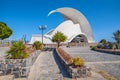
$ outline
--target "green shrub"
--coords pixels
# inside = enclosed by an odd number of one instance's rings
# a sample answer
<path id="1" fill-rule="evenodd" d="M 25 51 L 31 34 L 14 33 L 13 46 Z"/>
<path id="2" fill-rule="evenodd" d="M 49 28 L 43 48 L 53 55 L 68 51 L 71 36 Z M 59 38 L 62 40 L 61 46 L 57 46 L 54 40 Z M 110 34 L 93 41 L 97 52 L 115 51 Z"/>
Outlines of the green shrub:
<path id="1" fill-rule="evenodd" d="M 57 47 L 59 47 L 61 42 L 65 42 L 67 40 L 67 36 L 66 36 L 62 33 L 58 31 L 56 32 L 58 33 L 54 33 L 56 34 L 52 37 L 52 41 L 57 43 Z"/>
<path id="2" fill-rule="evenodd" d="M 81 67 L 85 64 L 84 63 L 83 59 L 79 57 L 74 57 L 76 58 L 72 58 L 71 61 L 73 65 L 73 66 L 77 67 Z"/>
<path id="3" fill-rule="evenodd" d="M 33 48 L 34 46 L 36 50 L 42 50 L 43 46 L 41 42 L 39 41 L 35 41 L 33 44 Z"/>
<path id="4" fill-rule="evenodd" d="M 97 46 L 97 48 L 99 48 L 103 49 L 104 48 L 104 44 L 100 43 L 98 43 Z"/>
<path id="5" fill-rule="evenodd" d="M 107 43 L 107 40 L 106 39 L 102 39 L 99 43 L 102 43 L 103 45 Z"/>
<path id="6" fill-rule="evenodd" d="M 23 59 L 28 57 L 29 56 L 26 52 L 25 50 L 25 46 L 22 41 L 17 41 L 15 42 L 14 42 L 10 48 L 11 49 L 7 51 L 7 56 L 8 58 L 17 59 Z"/>
<path id="7" fill-rule="evenodd" d="M 116 42 L 116 49 L 120 49 L 120 30 L 118 30 L 112 34 L 114 35 L 113 39 L 114 38 Z"/>
<path id="8" fill-rule="evenodd" d="M 98 47 L 96 46 L 90 46 L 91 49 L 94 50 Z"/>

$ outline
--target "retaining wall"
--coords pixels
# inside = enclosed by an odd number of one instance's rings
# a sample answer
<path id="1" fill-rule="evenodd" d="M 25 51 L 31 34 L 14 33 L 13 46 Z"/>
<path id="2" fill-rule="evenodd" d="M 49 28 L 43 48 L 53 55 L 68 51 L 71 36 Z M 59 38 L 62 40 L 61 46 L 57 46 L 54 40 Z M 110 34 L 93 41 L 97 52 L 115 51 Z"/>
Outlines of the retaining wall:
<path id="1" fill-rule="evenodd" d="M 86 77 L 90 77 L 91 75 L 91 68 L 87 67 L 86 66 L 73 68 L 71 64 L 60 55 L 58 49 L 56 49 L 56 52 L 62 64 L 65 68 L 67 72 L 70 76 L 72 78 L 77 78 Z M 65 53 L 65 51 L 62 52 L 66 54 L 68 53 Z M 72 58 L 72 57 L 71 56 L 71 58 Z"/>
<path id="2" fill-rule="evenodd" d="M 31 56 L 25 59 L 1 59 L 0 62 L 0 71 L 2 71 L 4 75 L 10 74 L 14 74 L 16 78 L 17 77 L 27 77 L 30 71 L 30 69 L 33 64 L 37 58 L 40 53 L 40 51 L 39 50 L 34 52 L 30 55 Z"/>
<path id="3" fill-rule="evenodd" d="M 100 49 L 96 48 L 96 49 L 93 50 L 95 51 L 102 52 L 112 54 L 116 55 L 120 55 L 120 50 L 117 50 L 113 49 L 115 50 L 107 49 Z"/>

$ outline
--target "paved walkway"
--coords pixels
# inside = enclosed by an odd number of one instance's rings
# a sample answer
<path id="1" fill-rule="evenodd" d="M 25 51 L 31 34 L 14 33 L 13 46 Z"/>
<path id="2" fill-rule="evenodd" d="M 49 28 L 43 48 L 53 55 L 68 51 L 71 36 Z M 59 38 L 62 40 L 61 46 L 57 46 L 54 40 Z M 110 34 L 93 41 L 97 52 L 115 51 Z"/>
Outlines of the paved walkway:
<path id="1" fill-rule="evenodd" d="M 100 75 L 94 72 L 92 72 L 92 76 L 91 77 L 75 79 L 69 78 L 65 72 L 65 70 L 61 65 L 57 57 L 57 55 L 56 57 L 52 51 L 46 51 L 41 53 L 32 67 L 29 75 L 28 80 L 107 80 L 105 79 Z"/>
<path id="2" fill-rule="evenodd" d="M 62 76 L 60 73 L 59 69 L 55 61 L 53 56 L 53 52 L 51 51 L 45 51 L 47 52 L 42 52 L 39 56 L 35 62 L 32 67 L 29 75 L 28 80 L 62 80 L 63 77 Z"/>
<path id="3" fill-rule="evenodd" d="M 0 80 L 14 80 L 14 75 L 6 75 L 4 76 L 0 76 Z"/>
<path id="4" fill-rule="evenodd" d="M 74 47 L 66 48 L 68 47 L 63 47 L 64 50 L 74 57 L 77 56 L 79 56 L 83 58 L 87 66 L 88 66 L 95 70 L 100 70 L 105 71 L 109 74 L 113 76 L 119 80 L 120 80 L 120 56 L 119 55 L 115 55 L 106 53 L 98 52 L 90 50 L 90 48 L 88 47 Z"/>
<path id="5" fill-rule="evenodd" d="M 102 64 L 107 63 L 116 63 L 120 64 L 120 61 L 101 61 L 97 62 L 85 62 L 88 64 L 99 64 L 104 63 Z"/>
<path id="6" fill-rule="evenodd" d="M 52 50 L 50 52 L 50 50 L 48 51 L 44 51 L 40 53 L 40 54 L 31 68 L 30 71 L 28 78 L 20 78 L 14 79 L 15 80 L 105 80 L 102 76 L 97 74 L 98 73 L 92 72 L 92 76 L 90 77 L 85 78 L 73 79 L 69 78 L 68 75 L 67 75 L 65 70 L 60 63 L 59 60 L 55 54 Z M 0 80 L 13 80 L 13 76 L 14 75 L 10 76 L 12 75 L 8 76 L 0 76 Z"/>

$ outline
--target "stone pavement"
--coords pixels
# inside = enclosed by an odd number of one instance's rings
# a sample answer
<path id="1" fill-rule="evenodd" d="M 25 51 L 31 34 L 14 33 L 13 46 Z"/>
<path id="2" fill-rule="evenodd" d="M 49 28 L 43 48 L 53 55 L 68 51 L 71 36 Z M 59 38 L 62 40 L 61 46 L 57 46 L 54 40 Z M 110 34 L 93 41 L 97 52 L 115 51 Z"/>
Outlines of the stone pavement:
<path id="1" fill-rule="evenodd" d="M 102 76 L 94 72 L 92 72 L 92 76 L 90 77 L 84 78 L 74 79 L 67 77 L 66 76 L 65 70 L 60 63 L 58 57 L 53 54 L 55 54 L 52 50 L 50 51 L 44 51 L 40 53 L 40 54 L 31 68 L 30 71 L 28 78 L 16 78 L 14 79 L 14 76 L 13 75 L 1 76 L 0 75 L 0 80 L 100 80 L 105 80 Z"/>
<path id="2" fill-rule="evenodd" d="M 61 72 L 66 72 L 64 71 L 60 71 L 64 69 L 61 69 L 63 68 L 59 69 L 60 67 L 60 63 L 59 65 L 57 64 L 61 62 L 57 61 L 57 62 L 56 64 L 56 59 L 58 59 L 57 57 L 55 60 L 56 55 L 55 57 L 52 51 L 46 51 L 41 53 L 32 67 L 30 73 L 28 77 L 28 80 L 107 80 L 105 79 L 100 75 L 94 72 L 92 72 L 92 76 L 90 77 L 85 78 L 73 79 L 69 77 L 64 77 L 65 74 Z"/>
<path id="3" fill-rule="evenodd" d="M 98 52 L 90 50 L 90 48 L 88 47 L 74 47 L 66 48 L 68 47 L 63 47 L 64 50 L 74 57 L 77 56 L 79 56 L 83 58 L 85 62 L 85 64 L 93 69 L 93 70 L 104 71 L 116 78 L 116 79 L 120 80 L 120 56 L 119 55 L 115 55 L 106 53 Z"/>
<path id="4" fill-rule="evenodd" d="M 55 61 L 53 56 L 53 52 L 51 51 L 44 51 L 46 52 L 41 52 L 37 59 L 33 65 L 30 71 L 30 73 L 28 77 L 28 80 L 62 80 L 63 77 L 62 76 L 60 73 L 59 69 Z"/>
<path id="5" fill-rule="evenodd" d="M 0 76 L 0 80 L 14 80 L 14 75 L 3 75 L 5 76 Z"/>

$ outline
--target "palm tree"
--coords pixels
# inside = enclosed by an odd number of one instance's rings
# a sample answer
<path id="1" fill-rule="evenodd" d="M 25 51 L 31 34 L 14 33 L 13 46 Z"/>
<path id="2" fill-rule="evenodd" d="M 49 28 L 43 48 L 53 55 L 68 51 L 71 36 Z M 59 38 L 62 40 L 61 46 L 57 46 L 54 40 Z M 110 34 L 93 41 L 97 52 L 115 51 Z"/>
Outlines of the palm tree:
<path id="1" fill-rule="evenodd" d="M 33 44 L 33 48 L 34 46 L 36 50 L 42 50 L 43 46 L 41 42 L 39 41 L 35 41 Z"/>
<path id="2" fill-rule="evenodd" d="M 52 38 L 53 43 L 54 42 L 57 42 L 57 47 L 59 47 L 61 42 L 62 42 L 66 41 L 67 37 L 62 33 L 58 31 L 57 30 L 57 34 L 56 32 L 55 34 Z"/>
<path id="3" fill-rule="evenodd" d="M 23 59 L 28 57 L 29 56 L 25 49 L 26 48 L 24 43 L 22 42 L 24 41 L 17 41 L 13 43 L 13 44 L 7 52 L 8 53 L 6 53 L 8 58 L 17 59 Z"/>
<path id="4" fill-rule="evenodd" d="M 116 41 L 116 45 L 117 49 L 120 49 L 120 30 L 118 30 L 112 34 L 115 36 L 113 37 Z"/>

